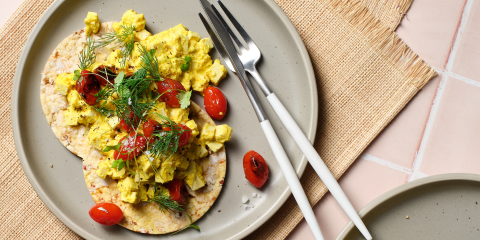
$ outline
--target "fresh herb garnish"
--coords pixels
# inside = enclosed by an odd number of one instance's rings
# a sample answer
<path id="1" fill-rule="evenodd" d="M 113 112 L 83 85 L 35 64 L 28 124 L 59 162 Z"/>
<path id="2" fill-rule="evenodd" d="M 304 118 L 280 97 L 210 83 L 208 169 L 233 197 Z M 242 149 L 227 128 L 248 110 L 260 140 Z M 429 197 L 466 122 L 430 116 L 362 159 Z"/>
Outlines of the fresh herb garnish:
<path id="1" fill-rule="evenodd" d="M 145 120 L 144 116 L 146 113 L 156 103 L 144 100 L 145 93 L 149 88 L 151 81 L 145 77 L 144 70 L 138 70 L 133 76 L 126 78 L 122 70 L 115 79 L 114 84 L 108 85 L 102 89 L 95 95 L 97 98 L 97 102 L 104 101 L 100 107 L 94 108 L 105 116 L 111 115 L 112 114 L 124 120 L 126 124 L 134 128 L 141 120 Z M 105 107 L 106 101 L 110 101 L 114 105 L 114 110 Z M 117 93 L 116 98 L 113 98 L 114 93 Z"/>
<path id="2" fill-rule="evenodd" d="M 121 144 L 121 143 L 116 144 L 118 145 L 108 145 L 101 151 L 103 152 L 107 152 L 113 150 L 121 151 L 119 149 L 119 148 Z"/>
<path id="3" fill-rule="evenodd" d="M 87 37 L 86 40 L 86 47 L 83 48 L 79 55 L 79 59 L 80 63 L 78 66 L 80 70 L 84 70 L 88 68 L 94 64 L 96 60 L 96 55 L 95 51 L 96 45 L 95 47 L 95 42 L 91 37 Z M 80 73 L 80 72 L 81 71 L 77 72 Z"/>
<path id="4" fill-rule="evenodd" d="M 180 67 L 183 73 L 184 72 L 185 72 L 189 70 L 190 66 L 191 58 L 190 56 L 186 56 L 185 59 L 185 63 L 180 66 L 182 67 Z"/>
<path id="5" fill-rule="evenodd" d="M 147 51 L 147 49 L 141 44 L 139 44 L 139 49 L 141 53 L 141 64 L 142 68 L 148 76 L 156 80 L 158 80 L 163 81 L 163 77 L 160 75 L 158 59 L 155 55 L 156 49 L 151 49 Z"/>
<path id="6" fill-rule="evenodd" d="M 73 80 L 77 81 L 81 76 L 81 71 L 77 69 L 77 70 L 74 71 L 74 75 Z"/>
<path id="7" fill-rule="evenodd" d="M 172 199 L 172 198 L 166 190 L 162 187 L 159 189 L 156 182 L 154 188 L 155 189 L 154 196 L 155 197 L 147 201 L 149 202 L 154 201 L 159 203 L 159 208 L 162 212 L 175 210 L 178 211 L 182 211 L 184 210 L 180 204 Z"/>
<path id="8" fill-rule="evenodd" d="M 172 233 L 171 235 L 172 235 L 176 234 L 186 229 L 191 227 L 192 228 L 196 229 L 196 230 L 200 231 L 200 228 L 196 225 L 192 224 L 193 222 L 190 215 L 188 213 L 187 215 L 190 221 L 190 224 L 187 226 Z"/>
<path id="9" fill-rule="evenodd" d="M 135 29 L 134 25 L 129 26 L 121 25 L 120 34 L 114 31 L 106 34 L 98 40 L 98 44 L 94 47 L 104 47 L 110 44 L 114 44 L 113 48 L 121 47 L 121 55 L 122 59 L 121 62 L 121 66 L 124 67 L 127 61 L 132 55 L 135 45 L 134 39 Z"/>
<path id="10" fill-rule="evenodd" d="M 192 91 L 189 91 L 185 92 L 178 92 L 177 96 L 176 96 L 179 100 L 180 106 L 182 109 L 186 109 L 190 104 L 190 100 L 192 93 Z"/>
<path id="11" fill-rule="evenodd" d="M 171 129 L 168 131 L 164 131 L 154 132 L 153 136 L 160 138 L 153 143 L 150 150 L 150 154 L 153 158 L 157 159 L 157 158 L 162 160 L 162 162 L 170 159 L 177 150 L 181 134 L 185 131 L 177 124 L 166 117 L 157 113 L 156 113 L 159 117 L 166 120 L 161 123 L 163 129 Z"/>
<path id="12" fill-rule="evenodd" d="M 121 159 L 117 159 L 119 160 L 114 160 L 112 164 L 111 168 L 117 168 L 118 170 L 119 171 L 124 168 L 125 164 L 125 162 Z"/>

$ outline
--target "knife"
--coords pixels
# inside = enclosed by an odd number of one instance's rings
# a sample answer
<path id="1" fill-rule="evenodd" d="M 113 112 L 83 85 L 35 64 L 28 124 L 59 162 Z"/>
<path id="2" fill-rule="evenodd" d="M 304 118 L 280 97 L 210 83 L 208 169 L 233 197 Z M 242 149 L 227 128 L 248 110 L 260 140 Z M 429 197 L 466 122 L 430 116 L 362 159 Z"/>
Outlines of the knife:
<path id="1" fill-rule="evenodd" d="M 324 239 L 317 221 L 306 195 L 301 185 L 297 175 L 287 156 L 285 151 L 278 138 L 271 124 L 261 106 L 250 82 L 246 75 L 243 65 L 238 57 L 237 52 L 228 32 L 216 16 L 207 0 L 199 0 L 209 20 L 213 27 L 213 30 L 200 12 L 199 15 L 214 43 L 216 48 L 220 51 L 225 51 L 232 64 L 236 74 L 240 80 L 254 109 L 263 130 L 282 171 L 291 190 L 293 195 L 299 206 L 316 240 L 322 240 Z"/>

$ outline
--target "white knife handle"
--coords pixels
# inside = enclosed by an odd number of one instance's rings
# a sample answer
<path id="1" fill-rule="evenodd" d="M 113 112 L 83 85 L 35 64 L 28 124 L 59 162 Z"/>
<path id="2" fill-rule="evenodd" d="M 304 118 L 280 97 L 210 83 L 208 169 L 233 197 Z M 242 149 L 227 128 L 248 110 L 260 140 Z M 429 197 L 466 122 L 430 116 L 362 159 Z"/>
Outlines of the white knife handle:
<path id="1" fill-rule="evenodd" d="M 308 140 L 294 120 L 286 109 L 274 93 L 272 93 L 266 97 L 286 128 L 308 160 L 311 165 L 321 179 L 334 197 L 352 221 L 357 227 L 367 240 L 372 238 L 365 225 L 358 215 L 357 213 L 334 177 L 310 142 Z"/>
<path id="2" fill-rule="evenodd" d="M 317 221 L 309 202 L 305 193 L 301 185 L 297 175 L 286 154 L 284 149 L 279 140 L 269 120 L 266 120 L 260 123 L 269 143 L 274 154 L 291 190 L 293 195 L 301 210 L 310 228 L 314 235 L 316 240 L 322 240 L 324 239 Z"/>

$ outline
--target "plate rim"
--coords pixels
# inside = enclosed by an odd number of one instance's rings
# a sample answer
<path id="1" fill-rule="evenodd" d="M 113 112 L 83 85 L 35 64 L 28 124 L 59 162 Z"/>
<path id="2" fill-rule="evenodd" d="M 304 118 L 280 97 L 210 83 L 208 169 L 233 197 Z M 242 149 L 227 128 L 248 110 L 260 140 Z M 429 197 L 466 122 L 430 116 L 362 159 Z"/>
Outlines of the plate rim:
<path id="1" fill-rule="evenodd" d="M 467 181 L 480 183 L 480 175 L 476 174 L 466 173 L 445 173 L 447 174 L 442 174 L 426 177 L 409 182 L 399 186 L 383 194 L 372 201 L 368 204 L 359 212 L 359 216 L 362 218 L 371 212 L 375 210 L 375 208 L 388 201 L 391 201 L 395 198 L 407 192 L 416 188 L 423 187 L 427 185 L 434 184 L 442 182 L 459 181 Z M 356 226 L 350 221 L 342 230 L 339 235 L 334 239 L 338 240 L 343 240 Z"/>
<path id="2" fill-rule="evenodd" d="M 55 0 L 52 4 L 38 20 L 27 39 L 18 60 L 13 80 L 11 102 L 11 114 L 13 137 L 15 147 L 23 170 L 29 182 L 39 198 L 56 217 L 70 229 L 82 237 L 89 239 L 96 239 L 97 237 L 86 231 L 69 218 L 59 209 L 55 205 L 52 200 L 43 190 L 28 163 L 27 157 L 23 147 L 19 122 L 19 115 L 18 107 L 21 77 L 26 63 L 27 57 L 35 40 L 47 21 L 58 8 L 69 0 Z M 313 120 L 307 128 L 309 131 L 306 135 L 308 140 L 313 144 L 315 139 L 318 125 L 318 96 L 317 85 L 313 67 L 311 60 L 305 45 L 294 25 L 280 7 L 272 0 L 262 0 L 273 11 L 292 38 L 295 46 L 297 47 L 305 66 L 304 70 L 309 80 L 310 95 L 314 98 L 310 109 Z M 267 222 L 283 205 L 291 195 L 291 191 L 288 185 L 281 196 L 273 203 L 273 207 L 257 220 L 241 231 L 229 238 L 230 239 L 244 238 Z M 301 179 L 306 168 L 308 162 L 305 156 L 302 156 L 298 169 L 297 174 Z"/>

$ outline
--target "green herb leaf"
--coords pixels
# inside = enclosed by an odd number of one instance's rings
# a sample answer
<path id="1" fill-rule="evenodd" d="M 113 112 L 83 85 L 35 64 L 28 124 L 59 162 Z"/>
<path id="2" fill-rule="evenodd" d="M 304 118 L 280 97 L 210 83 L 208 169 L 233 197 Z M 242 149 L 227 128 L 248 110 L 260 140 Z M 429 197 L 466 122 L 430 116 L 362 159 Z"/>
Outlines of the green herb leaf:
<path id="1" fill-rule="evenodd" d="M 74 75 L 73 80 L 77 81 L 81 76 L 81 71 L 77 69 L 77 70 L 74 71 Z"/>
<path id="2" fill-rule="evenodd" d="M 120 71 L 120 72 L 117 76 L 114 81 L 115 85 L 117 85 L 117 86 L 121 84 L 123 82 L 125 75 L 123 71 Z"/>
<path id="3" fill-rule="evenodd" d="M 188 213 L 187 215 L 190 220 L 190 224 L 187 226 L 172 233 L 171 235 L 177 234 L 178 233 L 186 229 L 191 227 L 192 228 L 196 229 L 196 230 L 200 231 L 200 228 L 196 225 L 192 224 L 193 222 L 190 215 Z"/>
<path id="4" fill-rule="evenodd" d="M 187 72 L 185 71 L 189 70 L 190 66 L 191 58 L 190 56 L 186 56 L 185 59 L 185 63 L 180 66 L 182 67 L 180 67 L 182 71 L 183 72 Z"/>
<path id="5" fill-rule="evenodd" d="M 108 145 L 101 151 L 106 152 L 113 150 L 115 150 L 119 151 L 119 146 L 120 148 L 121 143 L 120 143 L 116 145 Z"/>
<path id="6" fill-rule="evenodd" d="M 192 93 L 192 91 L 187 91 L 189 92 L 178 92 L 177 96 L 176 96 L 179 100 L 180 106 L 182 109 L 186 109 L 190 104 L 190 100 Z"/>
<path id="7" fill-rule="evenodd" d="M 125 163 L 122 159 L 118 159 L 118 160 L 113 161 L 111 168 L 117 168 L 119 171 L 124 168 L 125 164 Z"/>

